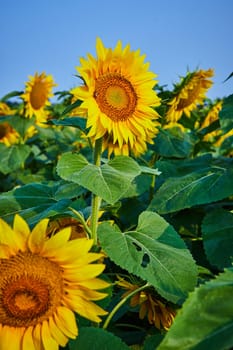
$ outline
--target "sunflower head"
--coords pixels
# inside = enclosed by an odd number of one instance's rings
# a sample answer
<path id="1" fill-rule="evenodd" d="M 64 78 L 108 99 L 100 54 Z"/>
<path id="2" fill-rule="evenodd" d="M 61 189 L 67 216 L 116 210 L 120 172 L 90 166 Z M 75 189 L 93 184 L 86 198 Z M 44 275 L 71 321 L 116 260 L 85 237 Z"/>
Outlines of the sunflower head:
<path id="1" fill-rule="evenodd" d="M 109 284 L 97 277 L 106 267 L 98 261 L 103 254 L 89 252 L 94 241 L 84 238 L 70 240 L 71 228 L 62 229 L 50 237 L 47 236 L 47 228 L 49 220 L 45 219 L 39 222 L 31 231 L 26 222 L 16 214 L 12 228 L 0 218 L 0 267 L 1 271 L 0 278 L 0 349 L 8 348 L 10 339 L 12 348 L 17 349 L 45 350 L 58 349 L 59 345 L 65 346 L 69 338 L 76 338 L 78 331 L 75 319 L 75 312 L 94 322 L 101 322 L 100 316 L 105 315 L 105 311 L 93 302 L 104 298 L 106 294 L 96 290 L 106 288 Z"/>
<path id="2" fill-rule="evenodd" d="M 118 277 L 119 281 L 116 283 L 120 286 L 127 291 L 122 295 L 122 299 L 123 298 L 135 291 L 135 294 L 131 297 L 130 301 L 130 305 L 133 307 L 139 306 L 139 319 L 144 319 L 147 315 L 148 322 L 156 327 L 155 328 L 168 330 L 172 324 L 174 318 L 176 314 L 175 310 L 160 300 L 155 294 L 153 290 L 147 289 L 136 292 L 140 285 L 129 282 L 123 279 Z"/>
<path id="3" fill-rule="evenodd" d="M 0 143 L 4 143 L 8 147 L 18 142 L 20 136 L 19 135 L 17 131 L 7 122 L 1 122 L 0 125 Z"/>
<path id="4" fill-rule="evenodd" d="M 51 104 L 49 98 L 53 96 L 52 90 L 56 85 L 54 82 L 52 75 L 46 75 L 44 72 L 40 74 L 37 73 L 33 76 L 29 76 L 29 80 L 25 85 L 25 90 L 21 97 L 25 103 L 25 115 L 30 118 L 34 115 L 36 118 L 37 123 L 42 124 L 47 120 L 48 116 L 48 112 L 45 108 Z"/>
<path id="5" fill-rule="evenodd" d="M 147 150 L 146 142 L 152 143 L 154 137 L 157 132 L 158 120 L 158 115 L 154 108 L 160 105 L 160 100 L 153 88 L 157 82 L 155 79 L 156 75 L 148 70 L 149 64 L 144 62 L 145 56 L 141 56 L 139 51 L 131 51 L 129 45 L 123 48 L 120 40 L 114 49 L 106 48 L 98 37 L 96 45 L 97 59 L 89 54 L 87 59 L 81 58 L 80 61 L 81 65 L 76 69 L 84 82 L 83 86 L 77 87 L 71 90 L 75 100 L 79 100 L 83 101 L 81 105 L 82 111 L 86 111 L 87 117 L 87 123 L 86 125 L 89 130 L 88 136 L 95 142 L 98 138 L 103 138 L 104 149 L 108 149 L 108 153 L 123 154 L 128 155 L 131 151 L 135 154 L 142 154 Z"/>
<path id="6" fill-rule="evenodd" d="M 207 90 L 211 87 L 213 83 L 210 78 L 215 74 L 212 68 L 208 70 L 201 70 L 195 71 L 191 73 L 189 72 L 186 77 L 182 78 L 180 83 L 175 86 L 174 95 L 172 99 L 169 103 L 169 108 L 166 117 L 167 121 L 174 123 L 178 121 L 181 117 L 183 113 L 189 117 L 191 112 L 195 109 L 198 105 L 203 104 L 206 94 Z"/>

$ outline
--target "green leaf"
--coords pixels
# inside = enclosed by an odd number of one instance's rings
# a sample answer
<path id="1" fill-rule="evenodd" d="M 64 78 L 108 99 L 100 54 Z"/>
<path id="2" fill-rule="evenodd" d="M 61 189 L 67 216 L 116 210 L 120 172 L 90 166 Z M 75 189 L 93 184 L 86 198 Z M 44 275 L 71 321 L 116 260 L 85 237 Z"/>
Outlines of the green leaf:
<path id="1" fill-rule="evenodd" d="M 62 114 L 63 115 L 65 115 L 69 113 L 74 109 L 79 107 L 82 103 L 82 101 L 80 100 L 78 100 L 73 103 L 66 107 Z"/>
<path id="2" fill-rule="evenodd" d="M 162 296 L 175 303 L 180 302 L 187 296 L 187 292 L 193 289 L 196 283 L 197 268 L 191 255 L 184 242 L 170 225 L 161 217 L 156 213 L 145 211 L 139 217 L 138 225 L 135 230 L 122 233 L 117 227 L 112 226 L 106 222 L 99 225 L 98 230 L 98 235 L 103 249 L 111 259 L 119 266 L 151 283 Z"/>
<path id="3" fill-rule="evenodd" d="M 67 192 L 64 190 L 64 196 L 61 195 L 63 186 L 59 182 L 52 185 L 45 185 L 37 183 L 29 184 L 15 189 L 6 193 L 0 194 L 0 217 L 8 221 L 12 220 L 12 217 L 17 213 L 23 216 L 30 224 L 34 224 L 43 218 L 52 216 L 64 211 L 71 204 L 70 195 L 66 197 Z M 80 189 L 77 185 L 77 189 L 73 188 L 73 197 L 79 194 Z"/>
<path id="4" fill-rule="evenodd" d="M 211 264 L 221 269 L 232 265 L 233 257 L 233 213 L 226 211 L 222 209 L 218 209 L 210 212 L 205 217 L 202 224 L 203 240 L 205 251 L 208 259 Z"/>
<path id="5" fill-rule="evenodd" d="M 126 193 L 135 177 L 140 174 L 141 170 L 139 166 L 132 158 L 124 156 L 119 156 L 99 167 L 92 164 L 87 161 L 86 158 L 79 154 L 71 153 L 67 153 L 62 155 L 58 162 L 57 169 L 58 175 L 63 179 L 77 183 L 100 197 L 108 203 L 113 204 L 118 200 Z"/>
<path id="6" fill-rule="evenodd" d="M 188 299 L 184 303 L 181 310 L 178 313 L 173 324 L 166 335 L 164 339 L 158 347 L 157 350 L 207 350 L 205 349 L 217 350 L 232 349 L 233 345 L 233 305 L 232 301 L 233 289 L 233 268 L 227 269 L 215 279 L 208 282 L 202 285 L 189 295 Z"/>
<path id="7" fill-rule="evenodd" d="M 31 151 L 31 148 L 27 145 L 22 145 L 18 144 L 20 145 L 15 145 L 8 147 L 3 146 L 5 145 L 0 145 L 1 158 L 0 167 L 0 171 L 4 174 L 8 174 L 18 169 L 23 166 L 25 161 L 29 155 Z"/>
<path id="8" fill-rule="evenodd" d="M 68 118 L 58 119 L 51 119 L 47 122 L 50 124 L 52 124 L 58 126 L 70 126 L 75 127 L 83 131 L 84 129 L 85 131 L 86 123 L 86 119 L 79 117 L 66 117 Z"/>
<path id="9" fill-rule="evenodd" d="M 80 328 L 78 337 L 76 339 L 69 342 L 69 349 L 72 350 L 109 350 L 128 350 L 130 349 L 126 344 L 122 342 L 122 340 L 113 334 L 103 329 L 94 327 L 83 327 Z"/>
<path id="10" fill-rule="evenodd" d="M 225 168 L 218 166 L 197 171 L 180 177 L 174 177 L 168 178 L 155 194 L 153 199 L 149 207 L 149 210 L 155 210 L 161 214 L 163 214 L 177 211 L 197 205 L 209 203 L 223 199 L 233 194 L 233 184 L 232 180 L 233 174 L 233 168 Z"/>
<path id="11" fill-rule="evenodd" d="M 187 134 L 182 133 L 180 129 L 175 129 L 175 128 L 171 130 L 167 130 L 161 129 L 155 140 L 155 144 L 153 147 L 155 151 L 155 152 L 164 157 L 166 157 L 185 158 L 189 156 L 193 148 L 193 143 L 189 135 Z"/>
<path id="12" fill-rule="evenodd" d="M 233 129 L 233 118 L 232 120 L 233 113 L 233 94 L 223 100 L 223 103 L 221 111 L 219 113 L 219 118 L 221 127 L 225 133 Z"/>
<path id="13" fill-rule="evenodd" d="M 143 350 L 153 350 L 157 349 L 158 346 L 164 337 L 164 335 L 159 333 L 151 336 L 149 336 L 147 337 L 143 345 Z"/>

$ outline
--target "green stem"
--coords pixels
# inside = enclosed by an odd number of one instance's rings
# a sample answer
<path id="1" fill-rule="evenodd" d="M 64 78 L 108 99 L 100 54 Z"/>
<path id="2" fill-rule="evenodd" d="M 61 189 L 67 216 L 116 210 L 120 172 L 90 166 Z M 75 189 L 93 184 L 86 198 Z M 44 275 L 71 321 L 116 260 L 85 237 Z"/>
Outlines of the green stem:
<path id="1" fill-rule="evenodd" d="M 86 222 L 84 218 L 79 212 L 74 209 L 70 207 L 69 208 L 76 216 L 83 226 L 89 237 L 91 237 L 91 231 Z"/>
<path id="2" fill-rule="evenodd" d="M 120 301 L 113 309 L 110 313 L 105 321 L 104 326 L 103 324 L 103 329 L 106 329 L 108 326 L 111 320 L 115 314 L 125 302 L 129 299 L 134 295 L 139 292 L 151 286 L 149 283 L 146 283 L 146 284 L 136 289 L 130 293 L 121 300 Z"/>
<path id="3" fill-rule="evenodd" d="M 92 237 L 94 241 L 94 245 L 97 245 L 97 232 L 98 218 L 98 214 L 101 202 L 101 197 L 98 196 L 93 193 L 92 194 L 92 200 L 91 223 L 91 237 Z M 98 166 L 98 168 L 101 164 L 102 144 L 102 138 L 98 139 L 97 139 L 95 143 L 93 159 L 94 165 Z"/>

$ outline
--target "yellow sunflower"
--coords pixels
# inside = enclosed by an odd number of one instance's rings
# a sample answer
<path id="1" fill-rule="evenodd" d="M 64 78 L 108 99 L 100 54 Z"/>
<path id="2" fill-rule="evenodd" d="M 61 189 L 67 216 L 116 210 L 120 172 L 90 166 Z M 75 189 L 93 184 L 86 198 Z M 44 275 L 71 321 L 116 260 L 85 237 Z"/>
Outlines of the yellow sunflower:
<path id="1" fill-rule="evenodd" d="M 213 83 L 210 78 L 215 74 L 212 68 L 208 70 L 201 70 L 188 73 L 186 77 L 182 78 L 181 82 L 175 87 L 174 93 L 175 95 L 169 103 L 168 101 L 169 108 L 166 117 L 167 121 L 172 123 L 176 123 L 181 117 L 183 113 L 189 117 L 191 112 L 199 105 L 203 104 L 206 94 L 207 90 L 211 87 Z"/>
<path id="2" fill-rule="evenodd" d="M 101 40 L 97 38 L 96 46 L 97 58 L 89 54 L 87 59 L 81 58 L 80 61 L 81 66 L 76 69 L 84 82 L 83 86 L 74 88 L 71 92 L 74 96 L 74 99 L 83 101 L 80 108 L 87 111 L 87 128 L 90 128 L 88 135 L 94 141 L 100 138 L 104 140 L 104 149 L 108 148 L 108 153 L 123 154 L 128 155 L 131 151 L 136 155 L 142 154 L 147 148 L 147 143 L 153 143 L 153 138 L 157 132 L 158 120 L 158 113 L 152 108 L 160 105 L 160 100 L 153 88 L 157 82 L 155 79 L 156 75 L 148 70 L 150 64 L 144 63 L 145 55 L 140 56 L 140 51 L 131 51 L 128 44 L 124 49 L 120 40 L 114 49 L 105 48 Z"/>
<path id="3" fill-rule="evenodd" d="M 2 122 L 0 122 L 0 142 L 5 144 L 6 146 L 10 146 L 18 142 L 20 136 L 19 135 L 17 131 L 6 121 Z M 0 116 L 9 115 L 11 115 L 13 112 L 10 108 L 6 103 L 0 102 Z"/>
<path id="4" fill-rule="evenodd" d="M 221 110 L 223 101 L 217 101 L 209 110 L 201 126 L 201 129 L 205 128 L 211 125 L 211 124 L 219 119 L 219 113 Z M 220 132 L 220 130 L 216 130 L 209 133 L 204 136 L 203 140 L 208 141 L 212 141 L 214 137 L 218 136 Z"/>
<path id="5" fill-rule="evenodd" d="M 52 75 L 46 75 L 44 72 L 40 74 L 37 73 L 33 76 L 29 76 L 29 81 L 25 85 L 25 92 L 21 96 L 25 103 L 25 116 L 30 118 L 34 115 L 36 118 L 37 123 L 39 123 L 43 127 L 43 123 L 47 121 L 48 116 L 48 112 L 45 108 L 51 104 L 49 98 L 53 96 L 52 90 L 55 85 Z"/>
<path id="6" fill-rule="evenodd" d="M 0 350 L 9 348 L 20 350 L 58 350 L 59 345 L 65 346 L 69 338 L 75 338 L 78 333 L 74 311 L 94 322 L 101 322 L 101 316 L 107 313 L 92 301 L 104 298 L 106 294 L 96 291 L 107 287 L 108 283 L 96 277 L 104 270 L 105 266 L 99 263 L 91 263 L 101 258 L 102 254 L 89 252 L 94 241 L 84 238 L 70 240 L 70 228 L 65 228 L 49 238 L 46 234 L 49 219 L 41 220 L 30 232 L 28 225 L 20 216 L 16 214 L 12 228 L 0 218 Z"/>
<path id="7" fill-rule="evenodd" d="M 146 290 L 142 290 L 136 293 L 131 297 L 130 301 L 130 305 L 133 307 L 139 306 L 139 318 L 144 319 L 146 315 L 149 323 L 154 325 L 156 328 L 168 330 L 172 324 L 176 313 L 174 309 L 164 303 L 155 296 L 152 290 L 148 289 Z M 122 296 L 122 298 L 126 297 L 126 296 L 140 287 L 139 285 L 130 283 L 122 278 L 118 277 L 119 281 L 116 283 L 122 288 L 127 290 Z"/>

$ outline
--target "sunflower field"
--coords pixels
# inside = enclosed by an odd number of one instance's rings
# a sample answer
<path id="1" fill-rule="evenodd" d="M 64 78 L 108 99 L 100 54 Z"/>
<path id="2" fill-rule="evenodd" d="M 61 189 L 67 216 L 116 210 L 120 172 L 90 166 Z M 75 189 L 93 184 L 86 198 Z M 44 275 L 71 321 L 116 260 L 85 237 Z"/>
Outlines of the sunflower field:
<path id="1" fill-rule="evenodd" d="M 36 72 L 27 79 L 24 91 L 11 91 L 0 100 L 0 307 L 0 350 L 10 348 L 16 350 L 123 350 L 132 349 L 153 350 L 219 350 L 233 347 L 233 144 L 233 95 L 213 100 L 207 98 L 207 92 L 213 84 L 213 68 L 189 71 L 175 83 L 172 89 L 160 85 L 140 51 L 133 51 L 119 41 L 114 48 L 107 48 L 98 37 L 96 43 L 96 56 L 89 54 L 82 58 L 76 70 L 78 86 L 66 91 L 53 91 L 58 86 L 52 75 Z"/>

